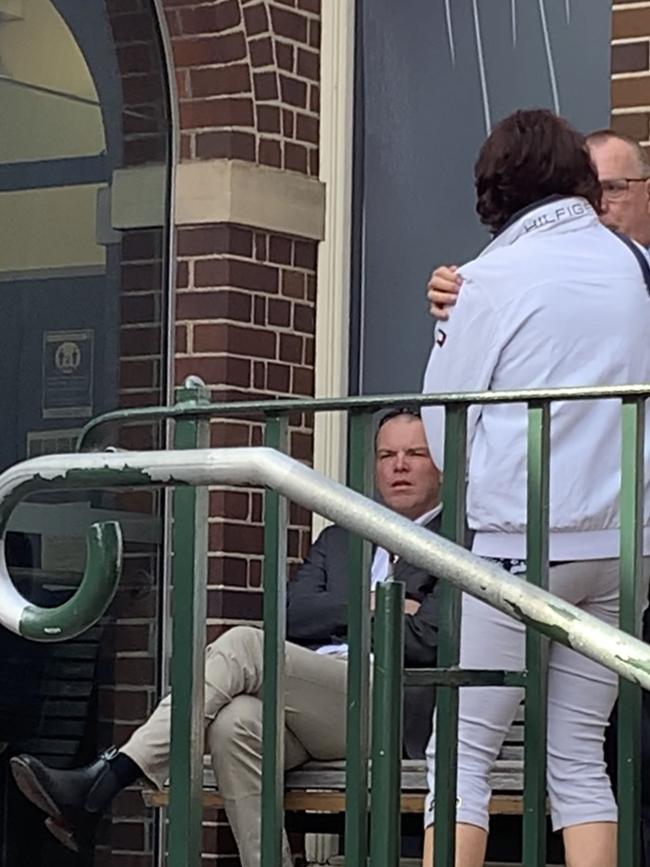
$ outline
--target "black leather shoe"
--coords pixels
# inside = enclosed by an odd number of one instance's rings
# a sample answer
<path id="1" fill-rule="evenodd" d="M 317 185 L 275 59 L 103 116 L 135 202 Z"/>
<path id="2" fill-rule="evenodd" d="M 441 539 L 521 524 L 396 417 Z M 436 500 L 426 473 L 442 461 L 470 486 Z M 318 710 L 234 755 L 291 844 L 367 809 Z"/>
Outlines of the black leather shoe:
<path id="1" fill-rule="evenodd" d="M 113 778 L 110 762 L 117 750 L 111 749 L 103 754 L 91 764 L 79 769 L 61 770 L 50 768 L 32 756 L 24 754 L 11 758 L 10 765 L 15 782 L 22 793 L 36 806 L 49 816 L 46 825 L 50 831 L 61 843 L 74 851 L 85 851 L 91 844 L 93 832 L 104 807 L 120 787 Z"/>

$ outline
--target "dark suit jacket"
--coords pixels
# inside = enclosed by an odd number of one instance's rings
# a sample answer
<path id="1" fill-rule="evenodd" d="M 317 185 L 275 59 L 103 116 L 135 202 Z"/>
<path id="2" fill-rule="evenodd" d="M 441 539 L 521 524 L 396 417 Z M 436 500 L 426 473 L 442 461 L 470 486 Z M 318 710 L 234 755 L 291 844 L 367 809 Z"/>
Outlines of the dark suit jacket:
<path id="1" fill-rule="evenodd" d="M 313 649 L 326 644 L 345 643 L 347 638 L 348 570 L 348 531 L 334 525 L 325 529 L 311 547 L 305 560 L 288 586 L 287 625 L 287 640 Z M 394 567 L 394 577 L 405 584 L 406 597 L 420 602 L 420 607 L 415 615 L 405 615 L 405 648 L 404 659 L 406 667 L 435 667 L 437 654 L 438 606 L 437 579 L 399 558 Z M 430 734 L 435 695 L 434 687 L 406 687 L 404 701 L 404 749 L 408 758 L 422 758 Z M 426 526 L 435 532 L 439 532 L 440 518 L 436 517 Z"/>

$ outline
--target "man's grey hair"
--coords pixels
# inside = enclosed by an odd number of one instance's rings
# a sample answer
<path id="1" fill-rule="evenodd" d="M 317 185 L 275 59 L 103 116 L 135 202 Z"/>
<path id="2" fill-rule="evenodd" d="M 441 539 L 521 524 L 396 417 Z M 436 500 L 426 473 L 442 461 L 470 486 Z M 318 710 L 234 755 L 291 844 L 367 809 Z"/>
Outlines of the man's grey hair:
<path id="1" fill-rule="evenodd" d="M 613 129 L 603 129 L 592 132 L 586 136 L 586 141 L 588 145 L 596 145 L 604 143 L 611 139 L 617 139 L 629 145 L 634 152 L 637 160 L 638 168 L 641 177 L 650 178 L 650 159 L 644 148 L 640 145 L 638 141 L 631 136 Z"/>

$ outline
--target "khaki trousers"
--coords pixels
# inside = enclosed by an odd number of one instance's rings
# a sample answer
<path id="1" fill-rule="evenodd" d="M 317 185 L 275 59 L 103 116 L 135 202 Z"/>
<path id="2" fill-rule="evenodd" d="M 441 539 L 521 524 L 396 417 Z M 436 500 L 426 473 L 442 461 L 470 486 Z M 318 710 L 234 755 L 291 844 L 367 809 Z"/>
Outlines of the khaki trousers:
<path id="1" fill-rule="evenodd" d="M 219 790 L 225 801 L 225 808 L 239 851 L 243 867 L 257 867 L 260 863 L 261 815 L 263 637 L 262 631 L 253 627 L 239 626 L 231 629 L 207 647 L 205 671 L 205 715 L 206 737 Z M 343 659 L 321 655 L 301 647 L 286 643 L 285 707 L 285 766 L 287 770 L 311 759 L 324 760 L 342 759 L 345 755 L 346 681 L 347 662 Z M 167 779 L 169 769 L 171 701 L 168 695 L 159 705 L 147 722 L 136 731 L 121 751 L 132 759 L 156 786 L 162 787 Z M 291 861 L 285 834 L 283 864 L 290 867 Z"/>

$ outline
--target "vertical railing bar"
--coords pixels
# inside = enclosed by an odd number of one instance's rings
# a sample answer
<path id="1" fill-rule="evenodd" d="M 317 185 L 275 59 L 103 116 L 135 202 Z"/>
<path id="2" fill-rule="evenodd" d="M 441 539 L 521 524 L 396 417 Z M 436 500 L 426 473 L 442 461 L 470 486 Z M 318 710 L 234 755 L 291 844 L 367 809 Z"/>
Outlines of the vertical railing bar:
<path id="1" fill-rule="evenodd" d="M 645 398 L 624 398 L 622 402 L 621 471 L 620 518 L 621 526 L 620 555 L 620 603 L 619 628 L 640 638 L 642 617 L 646 600 L 640 598 L 639 591 L 642 584 L 638 579 L 642 564 L 642 530 L 644 523 L 644 472 Z M 618 728 L 618 864 L 636 867 L 641 863 L 640 838 L 640 805 L 641 783 L 640 751 L 641 729 L 641 688 L 621 677 L 619 685 Z"/>
<path id="2" fill-rule="evenodd" d="M 359 537 L 351 535 L 349 545 L 349 558 L 348 639 L 349 649 L 347 679 L 347 706 L 345 854 L 346 863 L 352 865 L 366 865 L 368 852 L 368 760 L 369 738 L 369 667 L 370 645 L 369 610 L 370 600 L 370 544 Z M 350 417 L 349 431 L 348 482 L 350 487 L 362 493 L 370 494 L 372 489 L 372 464 L 366 457 L 372 453 L 371 441 L 372 417 L 366 413 L 353 412 Z"/>
<path id="3" fill-rule="evenodd" d="M 546 744 L 548 639 L 531 629 L 526 629 L 526 663 L 528 674 L 525 695 L 523 823 L 523 867 L 544 867 L 546 860 Z M 527 582 L 546 590 L 548 586 L 549 488 L 550 428 L 550 404 L 545 402 L 530 402 L 528 409 L 527 555 Z"/>
<path id="4" fill-rule="evenodd" d="M 173 495 L 172 632 L 171 679 L 172 693 L 170 759 L 169 867 L 200 867 L 202 852 L 202 821 L 205 627 L 206 619 L 208 527 L 208 488 L 177 487 Z M 175 423 L 174 448 L 206 448 L 209 444 L 209 424 L 207 420 L 187 419 Z M 188 386 L 177 389 L 177 402 L 196 403 L 210 402 L 210 391 L 203 386 Z"/>
<path id="5" fill-rule="evenodd" d="M 263 619 L 264 627 L 263 653 L 262 786 L 261 867 L 277 867 L 282 864 L 284 809 L 285 690 L 284 685 L 286 626 L 287 534 L 287 501 L 276 492 L 267 488 L 264 495 Z M 266 446 L 286 453 L 288 442 L 288 416 L 273 416 L 266 419 L 264 441 Z"/>
<path id="6" fill-rule="evenodd" d="M 404 584 L 390 579 L 377 585 L 373 638 L 372 735 L 371 818 L 370 867 L 398 867 L 400 856 L 400 816 L 402 725 L 402 699 L 404 627 Z"/>
<path id="7" fill-rule="evenodd" d="M 453 687 L 438 687 L 436 693 L 436 752 L 434 842 L 434 864 L 438 867 L 455 867 L 455 838 L 457 778 L 458 690 Z M 446 406 L 443 496 L 442 535 L 453 541 L 464 543 L 466 530 L 465 507 L 467 422 L 467 405 Z M 438 667 L 456 667 L 459 661 L 461 592 L 444 581 L 440 596 L 440 611 L 445 613 L 440 619 L 438 657 Z"/>

